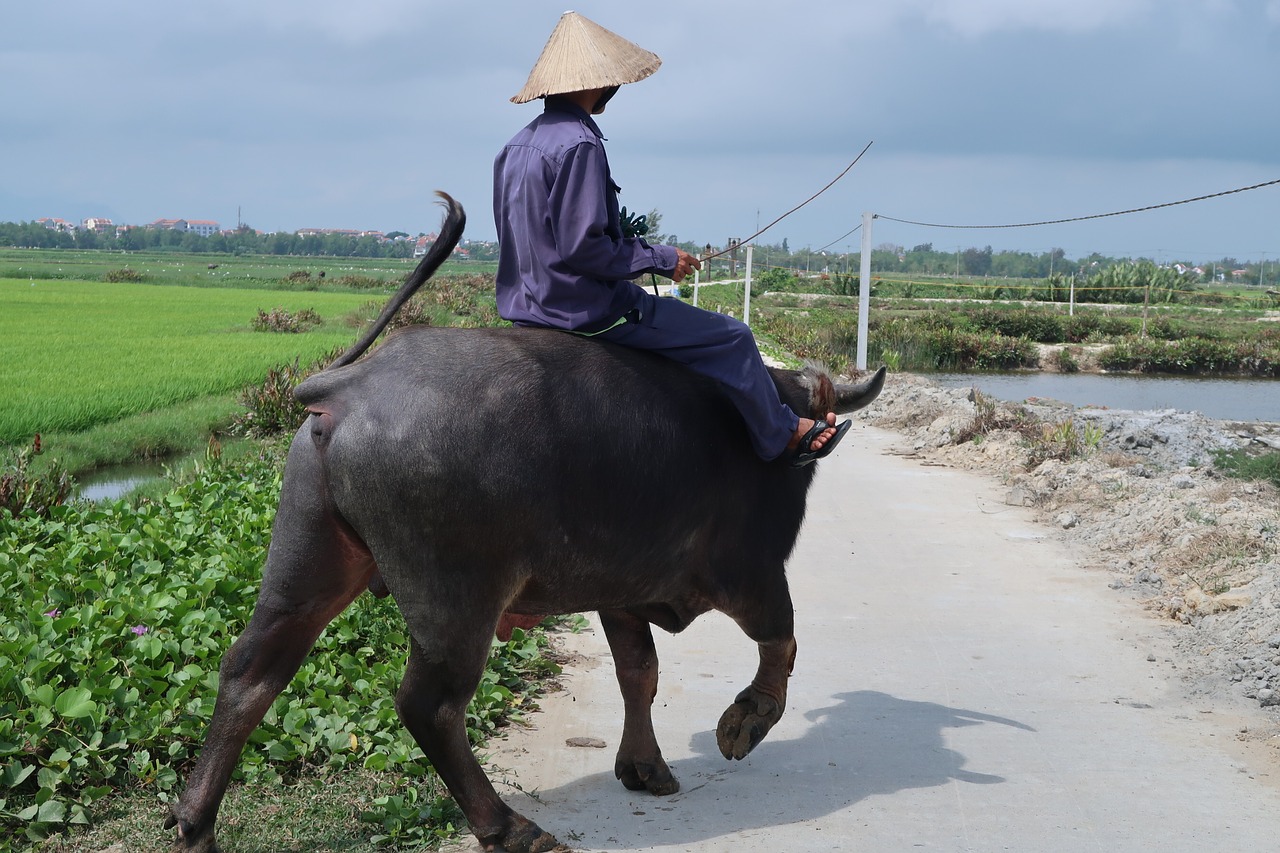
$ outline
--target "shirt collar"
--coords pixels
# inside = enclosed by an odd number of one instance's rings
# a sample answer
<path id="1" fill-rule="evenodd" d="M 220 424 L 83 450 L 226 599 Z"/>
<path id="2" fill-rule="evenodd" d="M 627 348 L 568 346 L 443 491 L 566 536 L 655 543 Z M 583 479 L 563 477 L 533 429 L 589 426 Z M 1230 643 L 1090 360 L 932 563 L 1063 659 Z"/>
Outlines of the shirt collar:
<path id="1" fill-rule="evenodd" d="M 605 140 L 601 131 L 591 115 L 577 104 L 564 98 L 551 95 L 544 98 L 544 112 L 554 111 L 567 113 L 575 116 L 581 121 L 600 139 Z"/>

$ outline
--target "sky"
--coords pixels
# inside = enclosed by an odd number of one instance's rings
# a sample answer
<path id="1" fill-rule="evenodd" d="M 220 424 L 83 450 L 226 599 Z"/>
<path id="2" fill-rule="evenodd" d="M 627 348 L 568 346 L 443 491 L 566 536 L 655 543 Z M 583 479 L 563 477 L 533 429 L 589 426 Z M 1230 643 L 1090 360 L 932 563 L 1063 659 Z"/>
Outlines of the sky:
<path id="1" fill-rule="evenodd" d="M 861 213 L 875 212 L 872 244 L 1045 251 L 1202 262 L 1226 257 L 1280 262 L 1280 185 L 1137 214 L 1047 226 L 997 229 L 929 228 L 888 219 L 981 227 L 1082 217 L 1177 201 L 1280 179 L 1280 0 L 681 0 L 545 2 L 541 0 L 222 0 L 216 3 L 63 1 L 6 3 L 0 59 L 0 221 L 101 216 L 132 225 L 164 218 L 208 219 L 270 231 L 320 227 L 431 232 L 440 222 L 432 191 L 447 190 L 469 210 L 468 239 L 493 239 L 492 159 L 506 141 L 541 111 L 540 103 L 511 104 L 562 12 L 569 7 L 663 57 L 656 75 L 623 88 L 599 119 L 624 206 L 661 212 L 661 231 L 700 244 L 744 238 L 825 186 L 871 142 L 861 161 L 828 191 L 758 239 L 835 253 L 859 250 Z"/>

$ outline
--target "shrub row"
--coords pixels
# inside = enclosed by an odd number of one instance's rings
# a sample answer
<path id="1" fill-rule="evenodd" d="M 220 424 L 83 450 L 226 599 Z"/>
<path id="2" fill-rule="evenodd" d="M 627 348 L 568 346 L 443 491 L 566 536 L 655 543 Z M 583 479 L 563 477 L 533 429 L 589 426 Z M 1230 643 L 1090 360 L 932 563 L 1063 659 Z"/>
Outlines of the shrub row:
<path id="1" fill-rule="evenodd" d="M 1280 346 L 1260 341 L 1221 342 L 1198 337 L 1169 341 L 1127 336 L 1099 356 L 1099 362 L 1103 369 L 1157 373 L 1188 374 L 1218 374 L 1229 373 L 1265 377 L 1280 377 Z"/>

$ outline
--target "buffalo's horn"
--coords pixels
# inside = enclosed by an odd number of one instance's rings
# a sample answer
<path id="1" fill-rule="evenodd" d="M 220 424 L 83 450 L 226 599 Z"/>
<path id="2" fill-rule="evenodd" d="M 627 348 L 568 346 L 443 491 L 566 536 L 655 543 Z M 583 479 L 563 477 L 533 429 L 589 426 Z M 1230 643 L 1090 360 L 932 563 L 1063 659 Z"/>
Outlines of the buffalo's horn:
<path id="1" fill-rule="evenodd" d="M 882 366 L 868 379 L 856 385 L 836 385 L 836 401 L 832 411 L 838 414 L 844 414 L 858 410 L 870 404 L 880 393 L 884 385 L 886 374 L 886 367 Z"/>

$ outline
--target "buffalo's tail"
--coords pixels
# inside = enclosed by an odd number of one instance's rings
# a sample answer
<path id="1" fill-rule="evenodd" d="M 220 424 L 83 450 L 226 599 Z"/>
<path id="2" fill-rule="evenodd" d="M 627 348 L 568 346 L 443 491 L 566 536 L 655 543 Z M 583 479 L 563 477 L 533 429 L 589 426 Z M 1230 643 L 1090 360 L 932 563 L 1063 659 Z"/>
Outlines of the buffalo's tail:
<path id="1" fill-rule="evenodd" d="M 449 256 L 461 238 L 465 226 L 466 216 L 462 206 L 449 195 L 441 191 L 436 191 L 447 211 L 439 235 L 420 262 L 396 293 L 390 298 L 379 316 L 361 338 L 342 355 L 329 365 L 326 370 L 344 366 L 352 363 L 364 353 L 384 330 L 396 313 L 433 274 Z"/>

